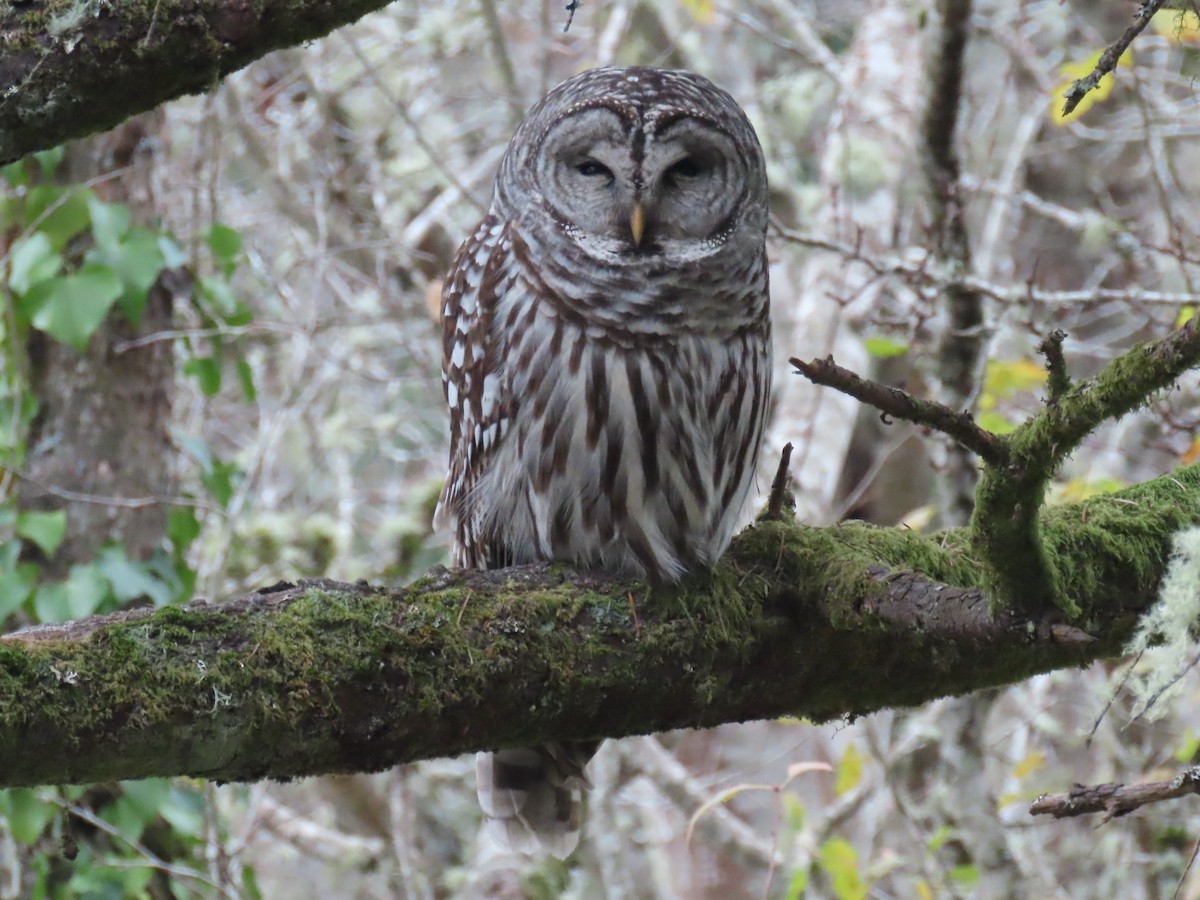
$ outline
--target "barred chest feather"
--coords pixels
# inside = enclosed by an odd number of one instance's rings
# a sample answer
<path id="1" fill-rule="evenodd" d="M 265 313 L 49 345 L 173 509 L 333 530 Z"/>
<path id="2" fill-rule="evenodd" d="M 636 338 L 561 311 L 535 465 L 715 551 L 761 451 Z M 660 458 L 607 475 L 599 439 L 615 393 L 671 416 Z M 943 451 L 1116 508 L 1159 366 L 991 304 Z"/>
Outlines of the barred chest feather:
<path id="1" fill-rule="evenodd" d="M 751 484 L 765 419 L 770 372 L 769 323 L 765 314 L 725 333 L 660 335 L 619 334 L 586 321 L 565 319 L 568 312 L 513 284 L 499 301 L 493 326 L 508 336 L 503 348 L 504 392 L 508 403 L 492 461 L 465 499 L 476 537 L 486 544 L 492 566 L 556 559 L 584 566 L 675 581 L 686 571 L 712 565 L 727 546 Z"/>

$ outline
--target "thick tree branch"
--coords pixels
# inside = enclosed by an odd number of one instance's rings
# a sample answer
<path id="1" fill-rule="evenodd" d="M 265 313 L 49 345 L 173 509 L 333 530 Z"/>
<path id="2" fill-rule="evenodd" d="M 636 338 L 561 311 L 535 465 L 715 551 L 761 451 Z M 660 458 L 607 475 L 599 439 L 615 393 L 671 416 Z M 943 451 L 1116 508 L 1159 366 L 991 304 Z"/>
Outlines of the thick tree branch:
<path id="1" fill-rule="evenodd" d="M 9 635 L 0 641 L 0 786 L 188 774 L 227 781 L 381 769 L 399 762 L 497 746 L 634 734 L 793 714 L 820 720 L 924 702 L 1118 654 L 1139 610 L 1152 601 L 1176 530 L 1200 522 L 1200 468 L 1191 467 L 1125 491 L 1045 512 L 1043 541 L 1063 566 L 1063 591 L 1088 614 L 1081 630 L 1065 627 L 1060 613 L 990 612 L 984 574 L 964 529 L 928 536 L 852 523 L 822 529 L 765 521 L 741 535 L 714 576 L 670 591 L 541 567 L 470 573 L 438 571 L 398 593 L 324 582 L 282 587 L 225 604 L 135 611 Z"/>
<path id="2" fill-rule="evenodd" d="M 257 0 L 124 0 L 112 3 L 81 3 L 76 0 L 42 0 L 32 3 L 0 3 L 0 133 L 0 164 L 83 135 L 112 127 L 128 117 L 179 96 L 208 90 L 224 77 L 273 50 L 312 40 L 386 5 L 386 0 Z"/>

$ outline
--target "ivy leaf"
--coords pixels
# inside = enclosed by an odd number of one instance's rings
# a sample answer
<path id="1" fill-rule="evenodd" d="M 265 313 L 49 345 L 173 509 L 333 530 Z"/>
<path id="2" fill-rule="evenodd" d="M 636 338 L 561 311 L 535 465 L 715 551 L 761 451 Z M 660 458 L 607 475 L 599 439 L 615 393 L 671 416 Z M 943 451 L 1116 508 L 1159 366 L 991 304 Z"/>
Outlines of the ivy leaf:
<path id="1" fill-rule="evenodd" d="M 101 550 L 95 564 L 98 570 L 108 580 L 113 594 L 120 603 L 126 603 L 144 597 L 150 598 L 156 607 L 166 605 L 172 599 L 169 587 L 149 572 L 145 566 L 127 559 L 123 547 L 113 546 Z"/>
<path id="2" fill-rule="evenodd" d="M 85 351 L 89 339 L 104 320 L 109 310 L 123 291 L 121 281 L 110 267 L 92 263 L 86 264 L 78 273 L 38 283 L 25 299 L 37 308 L 30 317 L 32 326 L 81 352 Z"/>
<path id="3" fill-rule="evenodd" d="M 135 326 L 139 324 L 149 290 L 165 267 L 165 258 L 157 236 L 144 229 L 134 229 L 126 234 L 120 242 L 104 247 L 99 247 L 89 254 L 89 260 L 102 263 L 112 269 L 121 280 L 124 289 L 118 301 L 122 310 L 130 322 Z"/>
<path id="4" fill-rule="evenodd" d="M 61 255 L 53 251 L 49 238 L 41 232 L 36 232 L 15 243 L 10 255 L 11 267 L 9 281 L 10 288 L 18 295 L 26 293 L 34 284 L 56 276 L 62 265 Z"/>
<path id="5" fill-rule="evenodd" d="M 242 239 L 240 233 L 236 230 L 220 223 L 214 223 L 209 230 L 207 237 L 207 242 L 215 257 L 220 261 L 223 272 L 228 276 L 236 266 L 236 261 L 242 250 Z"/>
<path id="6" fill-rule="evenodd" d="M 19 513 L 16 518 L 15 530 L 18 535 L 33 542 L 47 557 L 52 556 L 64 538 L 67 524 L 66 512 L 62 510 L 43 512 L 30 510 Z"/>
<path id="7" fill-rule="evenodd" d="M 72 238 L 84 231 L 90 224 L 89 200 L 93 195 L 91 191 L 63 188 L 51 185 L 39 185 L 30 189 L 26 202 L 24 221 L 32 223 L 40 218 L 36 231 L 47 235 L 55 252 L 61 252 Z"/>
<path id="8" fill-rule="evenodd" d="M 168 515 L 167 530 L 167 535 L 177 553 L 181 553 L 189 547 L 199 535 L 201 528 L 194 507 L 179 507 L 172 509 Z"/>
<path id="9" fill-rule="evenodd" d="M 129 230 L 131 217 L 128 207 L 121 204 L 104 202 L 94 195 L 87 197 L 87 203 L 92 225 L 92 232 L 98 246 L 105 250 L 113 250 Z"/>
<path id="10" fill-rule="evenodd" d="M 0 621 L 2 621 L 21 607 L 33 592 L 39 575 L 39 567 L 33 563 L 23 563 L 0 571 Z"/>
<path id="11" fill-rule="evenodd" d="M 14 839 L 21 844 L 32 844 L 39 838 L 46 826 L 54 817 L 57 811 L 57 807 L 38 798 L 31 789 L 16 788 L 8 792 L 9 807 L 7 818 L 7 825 Z"/>
<path id="12" fill-rule="evenodd" d="M 213 396 L 221 389 L 221 373 L 220 362 L 212 356 L 194 357 L 186 361 L 182 367 L 183 373 L 196 378 L 203 393 L 207 396 Z"/>

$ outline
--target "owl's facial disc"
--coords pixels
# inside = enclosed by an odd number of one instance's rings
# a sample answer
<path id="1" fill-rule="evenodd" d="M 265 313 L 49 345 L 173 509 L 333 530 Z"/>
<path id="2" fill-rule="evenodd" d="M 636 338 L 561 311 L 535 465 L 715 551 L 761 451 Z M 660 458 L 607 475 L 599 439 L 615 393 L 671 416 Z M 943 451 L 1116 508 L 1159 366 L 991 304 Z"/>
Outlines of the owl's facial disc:
<path id="1" fill-rule="evenodd" d="M 555 220 L 586 236 L 604 238 L 624 245 L 628 252 L 659 253 L 665 242 L 711 241 L 727 228 L 743 176 L 731 139 L 720 129 L 702 119 L 681 115 L 659 125 L 631 120 L 606 107 L 588 107 L 565 117 L 547 131 L 534 161 L 536 182 Z"/>

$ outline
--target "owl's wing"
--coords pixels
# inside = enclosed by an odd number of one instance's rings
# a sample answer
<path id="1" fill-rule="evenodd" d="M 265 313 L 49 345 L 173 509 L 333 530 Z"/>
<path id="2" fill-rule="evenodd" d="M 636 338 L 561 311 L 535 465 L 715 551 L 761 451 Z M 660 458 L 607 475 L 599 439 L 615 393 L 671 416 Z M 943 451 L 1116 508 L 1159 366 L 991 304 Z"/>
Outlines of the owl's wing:
<path id="1" fill-rule="evenodd" d="M 480 533 L 480 522 L 467 500 L 485 468 L 513 413 L 513 400 L 503 372 L 504 348 L 497 346 L 493 322 L 498 301 L 510 279 L 511 247 L 507 224 L 489 214 L 460 248 L 442 290 L 443 384 L 450 415 L 450 469 L 434 516 L 435 525 L 454 524 L 453 562 L 460 567 L 482 568 L 501 563 L 487 536 Z"/>

